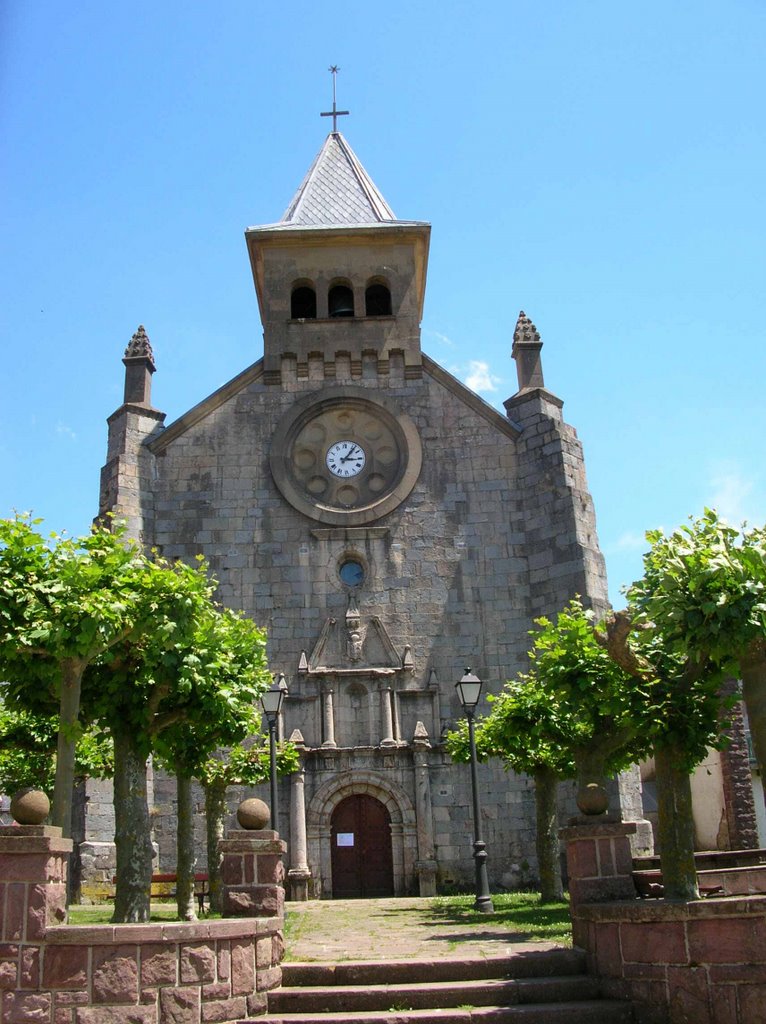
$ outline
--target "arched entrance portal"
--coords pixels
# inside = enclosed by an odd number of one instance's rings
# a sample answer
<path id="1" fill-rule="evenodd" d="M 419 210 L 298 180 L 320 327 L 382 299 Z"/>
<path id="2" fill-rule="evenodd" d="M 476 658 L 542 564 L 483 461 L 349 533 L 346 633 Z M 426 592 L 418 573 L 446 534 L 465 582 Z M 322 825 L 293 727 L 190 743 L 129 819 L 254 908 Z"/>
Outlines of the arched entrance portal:
<path id="1" fill-rule="evenodd" d="M 394 892 L 391 821 L 389 811 L 380 801 L 366 794 L 353 794 L 340 801 L 332 812 L 331 827 L 331 849 L 332 893 L 335 898 L 368 898 L 392 896 Z"/>

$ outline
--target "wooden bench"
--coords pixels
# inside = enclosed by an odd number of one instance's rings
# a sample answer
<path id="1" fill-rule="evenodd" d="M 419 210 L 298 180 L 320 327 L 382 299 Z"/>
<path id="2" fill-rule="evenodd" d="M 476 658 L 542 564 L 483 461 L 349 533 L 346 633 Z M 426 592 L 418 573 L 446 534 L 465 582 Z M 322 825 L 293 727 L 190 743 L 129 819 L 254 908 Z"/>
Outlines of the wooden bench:
<path id="1" fill-rule="evenodd" d="M 154 873 L 151 878 L 150 899 L 161 899 L 176 896 L 177 886 L 177 873 Z M 209 894 L 209 878 L 207 873 L 194 873 L 194 895 L 197 900 L 200 915 L 204 914 L 205 910 L 204 903 Z M 116 876 L 112 880 L 116 885 Z"/>

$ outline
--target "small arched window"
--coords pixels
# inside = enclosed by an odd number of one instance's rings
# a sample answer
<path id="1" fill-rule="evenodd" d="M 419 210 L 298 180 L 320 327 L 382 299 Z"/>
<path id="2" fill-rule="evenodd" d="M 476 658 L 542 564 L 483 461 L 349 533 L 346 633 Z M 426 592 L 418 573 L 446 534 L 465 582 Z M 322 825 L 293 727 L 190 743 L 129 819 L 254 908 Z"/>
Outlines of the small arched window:
<path id="1" fill-rule="evenodd" d="M 330 317 L 354 317 L 354 298 L 352 289 L 346 285 L 338 284 L 330 288 L 328 295 L 328 311 Z"/>
<path id="2" fill-rule="evenodd" d="M 390 316 L 392 312 L 391 296 L 389 288 L 385 284 L 377 283 L 373 283 L 366 288 L 365 296 L 366 316 Z"/>
<path id="3" fill-rule="evenodd" d="M 309 286 L 298 286 L 293 289 L 291 296 L 291 318 L 296 319 L 315 319 L 317 314 L 316 294 L 313 288 Z"/>

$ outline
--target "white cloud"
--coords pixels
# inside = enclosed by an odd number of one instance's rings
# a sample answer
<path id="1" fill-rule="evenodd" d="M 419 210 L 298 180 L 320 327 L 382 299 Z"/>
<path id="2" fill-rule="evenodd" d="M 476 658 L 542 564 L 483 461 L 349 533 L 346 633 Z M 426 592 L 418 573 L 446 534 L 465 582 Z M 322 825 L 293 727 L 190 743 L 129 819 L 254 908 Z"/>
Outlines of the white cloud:
<path id="1" fill-rule="evenodd" d="M 69 426 L 59 421 L 56 426 L 56 433 L 73 441 L 77 441 L 77 435 Z"/>
<path id="2" fill-rule="evenodd" d="M 501 379 L 491 374 L 489 364 L 485 362 L 476 360 L 471 360 L 468 365 L 467 375 L 465 378 L 466 385 L 473 390 L 479 392 L 492 392 L 496 391 Z"/>
<path id="3" fill-rule="evenodd" d="M 754 489 L 754 481 L 743 474 L 739 466 L 732 464 L 720 463 L 713 470 L 710 481 L 712 493 L 708 504 L 733 525 L 738 526 L 748 518 L 749 499 Z"/>
<path id="4" fill-rule="evenodd" d="M 453 340 L 444 334 L 432 329 L 427 329 L 426 332 L 429 337 L 435 338 L 438 342 L 451 348 L 455 348 L 456 344 Z"/>
<path id="5" fill-rule="evenodd" d="M 643 533 L 637 533 L 633 531 L 624 531 L 617 540 L 608 545 L 608 550 L 613 552 L 620 551 L 627 551 L 648 550 L 649 545 Z"/>

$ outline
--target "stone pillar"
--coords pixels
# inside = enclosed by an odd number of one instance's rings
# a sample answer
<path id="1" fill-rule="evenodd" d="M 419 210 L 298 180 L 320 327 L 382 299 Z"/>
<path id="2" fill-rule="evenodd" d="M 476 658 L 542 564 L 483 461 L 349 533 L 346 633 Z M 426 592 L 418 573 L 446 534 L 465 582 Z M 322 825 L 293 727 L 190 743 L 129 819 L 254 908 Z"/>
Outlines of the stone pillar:
<path id="1" fill-rule="evenodd" d="M 322 746 L 328 748 L 335 748 L 337 745 L 335 739 L 334 714 L 333 701 L 333 691 L 331 687 L 327 687 L 322 694 L 322 703 L 324 730 L 324 739 Z"/>
<path id="2" fill-rule="evenodd" d="M 49 1020 L 52 1006 L 52 993 L 37 991 L 42 967 L 41 949 L 47 929 L 66 922 L 66 883 L 69 855 L 73 848 L 72 840 L 62 838 L 62 828 L 42 825 L 0 826 L 0 987 L 3 991 L 2 1019 L 10 1021 Z"/>
<path id="3" fill-rule="evenodd" d="M 418 859 L 416 865 L 420 896 L 436 896 L 436 872 L 437 866 L 434 849 L 433 820 L 428 751 L 431 747 L 426 731 L 422 723 L 418 721 L 413 742 L 413 750 Z"/>
<path id="4" fill-rule="evenodd" d="M 381 738 L 381 746 L 395 746 L 396 742 L 394 738 L 393 731 L 392 694 L 391 688 L 387 686 L 383 686 L 380 691 L 381 701 L 381 729 L 383 734 Z"/>
<path id="5" fill-rule="evenodd" d="M 290 888 L 290 899 L 294 901 L 304 901 L 308 899 L 308 884 L 311 874 L 307 860 L 307 839 L 305 801 L 305 774 L 302 764 L 300 769 L 291 776 L 290 823 L 290 867 L 288 873 L 288 880 Z"/>
<path id="6" fill-rule="evenodd" d="M 566 852 L 570 897 L 573 911 L 579 904 L 630 899 L 635 899 L 637 895 L 632 876 L 633 865 L 629 838 L 636 833 L 636 822 L 607 823 L 589 822 L 570 826 L 562 829 L 559 834 L 566 846 Z"/>
<path id="7" fill-rule="evenodd" d="M 226 839 L 220 841 L 219 846 L 222 856 L 223 916 L 272 917 L 284 917 L 284 869 L 282 858 L 286 850 L 286 844 L 274 830 L 259 829 L 255 830 L 232 830 Z"/>

